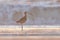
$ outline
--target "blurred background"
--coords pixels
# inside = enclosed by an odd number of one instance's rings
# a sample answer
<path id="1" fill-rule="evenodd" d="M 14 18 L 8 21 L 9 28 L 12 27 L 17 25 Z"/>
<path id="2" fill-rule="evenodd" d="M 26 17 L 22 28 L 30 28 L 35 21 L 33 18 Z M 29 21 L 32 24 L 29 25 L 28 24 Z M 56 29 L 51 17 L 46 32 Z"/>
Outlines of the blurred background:
<path id="1" fill-rule="evenodd" d="M 27 19 L 25 23 L 23 24 L 26 25 L 33 25 L 31 26 L 36 25 L 40 27 L 40 25 L 55 25 L 53 26 L 57 25 L 56 26 L 60 25 L 60 0 L 0 0 L 0 25 L 21 25 L 15 22 L 24 16 L 24 11 L 28 12 L 27 13 Z"/>

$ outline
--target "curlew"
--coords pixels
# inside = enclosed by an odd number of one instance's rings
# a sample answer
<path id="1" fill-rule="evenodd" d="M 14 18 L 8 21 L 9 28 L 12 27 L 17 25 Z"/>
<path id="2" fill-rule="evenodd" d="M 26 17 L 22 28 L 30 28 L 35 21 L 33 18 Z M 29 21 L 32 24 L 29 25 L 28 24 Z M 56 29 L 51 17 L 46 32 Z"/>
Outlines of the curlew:
<path id="1" fill-rule="evenodd" d="M 26 22 L 27 18 L 27 12 L 25 10 L 24 15 L 25 13 L 24 17 L 23 17 L 20 19 L 16 21 L 16 23 L 20 23 L 21 25 L 21 31 L 23 31 L 23 24 Z"/>

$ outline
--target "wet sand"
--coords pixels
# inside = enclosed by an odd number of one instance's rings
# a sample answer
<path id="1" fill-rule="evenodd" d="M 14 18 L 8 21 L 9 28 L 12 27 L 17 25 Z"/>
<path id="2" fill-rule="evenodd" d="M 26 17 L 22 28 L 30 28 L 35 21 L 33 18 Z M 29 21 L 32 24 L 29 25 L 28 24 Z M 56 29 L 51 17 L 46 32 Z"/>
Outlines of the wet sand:
<path id="1" fill-rule="evenodd" d="M 36 36 L 21 36 L 17 37 L 0 37 L 0 40 L 60 40 L 60 36 L 56 37 L 57 36 L 38 36 L 40 37 Z"/>
<path id="2" fill-rule="evenodd" d="M 30 34 L 60 34 L 60 29 L 58 28 L 24 28 L 24 30 L 22 32 L 21 29 L 17 28 L 16 29 L 12 28 L 8 28 L 4 29 L 5 28 L 0 28 L 0 36 L 0 40 L 60 40 L 60 36 L 58 35 L 59 36 L 55 35 L 56 36 L 52 35 L 54 36 L 50 35 L 51 36 L 47 35 L 49 36 L 44 35 L 46 36 L 43 35 L 39 36 L 35 35 L 34 37 L 34 35 L 28 36 L 30 35 L 26 36 L 27 35 L 19 36 L 20 35 L 14 36 L 10 34 L 27 34 L 25 33 Z M 1 34 L 9 34 L 11 35 L 7 35 L 3 36 L 5 35 L 2 36 Z"/>

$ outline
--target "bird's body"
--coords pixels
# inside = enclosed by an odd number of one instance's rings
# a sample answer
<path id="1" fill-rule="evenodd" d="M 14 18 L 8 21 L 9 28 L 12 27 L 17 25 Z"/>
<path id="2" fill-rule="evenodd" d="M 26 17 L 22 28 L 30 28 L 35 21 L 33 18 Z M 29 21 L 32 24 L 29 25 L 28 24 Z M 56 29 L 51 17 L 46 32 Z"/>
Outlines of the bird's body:
<path id="1" fill-rule="evenodd" d="M 20 23 L 22 24 L 25 23 L 25 22 L 27 19 L 25 16 L 23 17 L 17 21 L 15 22 Z"/>
<path id="2" fill-rule="evenodd" d="M 27 16 L 26 13 L 28 12 L 24 12 L 25 16 L 20 19 L 17 21 L 16 22 L 21 24 L 22 26 L 22 32 L 23 30 L 23 25 L 26 21 L 27 20 Z"/>

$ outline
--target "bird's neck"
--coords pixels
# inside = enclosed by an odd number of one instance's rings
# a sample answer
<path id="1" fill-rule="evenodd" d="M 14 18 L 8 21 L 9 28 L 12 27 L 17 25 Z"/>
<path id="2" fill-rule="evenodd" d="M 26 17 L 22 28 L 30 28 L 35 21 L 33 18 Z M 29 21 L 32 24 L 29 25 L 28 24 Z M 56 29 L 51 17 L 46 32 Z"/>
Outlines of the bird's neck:
<path id="1" fill-rule="evenodd" d="M 26 13 L 25 16 L 26 17 L 27 17 Z"/>

